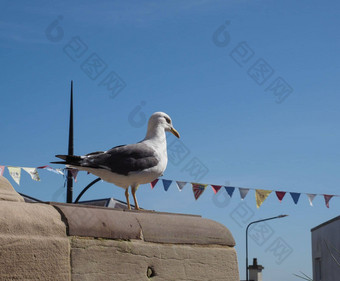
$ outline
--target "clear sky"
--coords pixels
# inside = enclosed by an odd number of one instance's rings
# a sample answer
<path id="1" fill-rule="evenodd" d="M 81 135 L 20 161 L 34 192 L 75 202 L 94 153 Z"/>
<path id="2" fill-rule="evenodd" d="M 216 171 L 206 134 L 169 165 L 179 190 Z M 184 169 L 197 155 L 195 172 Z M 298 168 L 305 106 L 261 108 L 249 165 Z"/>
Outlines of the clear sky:
<path id="1" fill-rule="evenodd" d="M 0 82 L 1 142 L 0 165 L 35 167 L 45 165 L 56 160 L 53 155 L 67 153 L 68 117 L 70 80 L 74 79 L 75 109 L 75 154 L 83 154 L 141 140 L 146 132 L 146 119 L 155 111 L 164 111 L 172 117 L 174 125 L 181 135 L 181 142 L 176 142 L 173 136 L 168 137 L 173 153 L 163 177 L 167 179 L 244 187 L 324 194 L 340 194 L 339 152 L 340 130 L 339 94 L 340 4 L 335 1 L 136 1 L 16 1 L 2 0 L 0 4 L 0 23 L 1 69 Z M 153 191 L 149 185 L 141 186 L 137 193 L 141 207 L 161 211 L 199 214 L 228 226 L 235 238 L 241 278 L 245 278 L 245 227 L 250 221 L 282 214 L 290 214 L 287 218 L 268 222 L 259 232 L 254 231 L 249 241 L 249 258 L 257 257 L 264 268 L 263 281 L 278 280 L 287 281 L 300 280 L 292 274 L 301 271 L 311 276 L 312 269 L 310 228 L 338 215 L 340 198 L 330 199 L 330 210 L 326 208 L 322 196 L 315 197 L 314 207 L 310 207 L 306 195 L 302 195 L 296 206 L 288 193 L 280 204 L 273 192 L 258 210 L 252 190 L 242 202 L 237 189 L 230 200 L 223 189 L 215 196 L 210 186 L 196 202 L 189 184 L 180 193 L 174 183 L 166 193 L 159 182 Z M 4 174 L 18 191 L 47 201 L 65 201 L 64 177 L 45 171 L 40 171 L 41 182 L 35 182 L 23 171 L 19 187 L 10 177 L 7 169 Z M 83 196 L 87 199 L 112 197 L 125 200 L 123 190 L 107 183 L 98 183 Z M 81 172 L 75 185 L 75 196 L 95 177 Z M 189 166 L 197 160 L 201 168 L 197 174 Z M 280 254 L 275 246 L 279 242 L 285 246 Z"/>

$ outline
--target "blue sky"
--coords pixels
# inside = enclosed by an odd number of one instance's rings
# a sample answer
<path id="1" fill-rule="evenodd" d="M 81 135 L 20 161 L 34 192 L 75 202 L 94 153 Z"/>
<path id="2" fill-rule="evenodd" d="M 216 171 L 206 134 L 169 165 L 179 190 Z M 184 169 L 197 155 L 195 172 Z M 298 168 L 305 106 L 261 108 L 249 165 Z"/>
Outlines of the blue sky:
<path id="1" fill-rule="evenodd" d="M 1 142 L 0 165 L 37 167 L 55 160 L 54 155 L 67 152 L 69 94 L 70 80 L 74 79 L 75 107 L 75 154 L 83 154 L 141 140 L 145 136 L 146 126 L 144 119 L 156 111 L 164 111 L 172 117 L 175 128 L 181 133 L 181 142 L 173 144 L 185 151 L 182 158 L 172 158 L 163 178 L 244 187 L 324 194 L 340 194 L 339 151 L 339 54 L 340 41 L 338 28 L 340 4 L 336 1 L 290 1 L 127 1 L 2 1 L 0 5 L 1 89 Z M 256 208 L 254 190 L 242 202 L 237 190 L 230 200 L 223 189 L 215 197 L 210 186 L 196 202 L 189 184 L 180 193 L 174 183 L 166 193 L 159 182 L 154 191 L 147 185 L 140 187 L 137 194 L 141 207 L 162 211 L 199 214 L 228 226 L 236 239 L 241 279 L 245 277 L 245 227 L 249 221 L 287 213 L 289 217 L 266 224 L 268 237 L 250 238 L 249 257 L 256 257 L 264 267 L 263 280 L 300 280 L 292 275 L 301 271 L 311 276 L 312 266 L 310 232 L 311 228 L 339 214 L 339 198 L 332 198 L 329 210 L 320 196 L 315 198 L 314 207 L 310 207 L 306 196 L 302 194 L 299 202 L 295 206 L 288 193 L 281 204 L 272 193 L 259 209 Z M 64 177 L 45 171 L 40 172 L 41 182 L 35 182 L 23 171 L 20 186 L 16 185 L 6 170 L 4 174 L 18 191 L 48 201 L 65 201 Z M 87 199 L 113 197 L 124 200 L 124 191 L 106 183 L 98 183 L 83 197 Z M 81 172 L 75 185 L 75 196 L 95 177 Z M 203 173 L 196 175 L 187 168 L 193 159 L 200 161 Z M 277 241 L 284 243 L 288 254 L 279 256 L 272 249 Z M 122 85 L 111 90 L 106 87 L 110 77 L 115 77 Z M 279 96 L 275 86 L 284 80 L 286 92 Z M 101 63 L 95 71 L 88 66 L 95 59 Z M 169 136 L 169 144 L 175 142 L 173 136 Z"/>

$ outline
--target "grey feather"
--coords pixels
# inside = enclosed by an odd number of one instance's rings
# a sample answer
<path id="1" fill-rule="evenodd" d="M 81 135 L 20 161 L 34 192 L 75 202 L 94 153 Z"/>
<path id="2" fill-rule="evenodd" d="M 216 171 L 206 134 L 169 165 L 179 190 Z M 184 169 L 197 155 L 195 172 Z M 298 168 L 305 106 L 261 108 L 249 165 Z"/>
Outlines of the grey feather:
<path id="1" fill-rule="evenodd" d="M 80 161 L 80 166 L 84 167 L 95 168 L 103 168 L 111 171 L 118 174 L 127 175 L 131 172 L 141 171 L 146 169 L 151 168 L 157 165 L 159 161 L 155 156 L 155 153 L 153 149 L 142 143 L 136 143 L 138 144 L 123 145 L 115 147 L 105 152 L 98 152 L 87 154 L 85 158 Z"/>

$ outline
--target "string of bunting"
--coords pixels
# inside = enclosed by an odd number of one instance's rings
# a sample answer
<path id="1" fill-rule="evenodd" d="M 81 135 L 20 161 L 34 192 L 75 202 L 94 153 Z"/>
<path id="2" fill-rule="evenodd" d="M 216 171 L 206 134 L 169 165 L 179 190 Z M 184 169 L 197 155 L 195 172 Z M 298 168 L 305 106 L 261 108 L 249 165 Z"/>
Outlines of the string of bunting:
<path id="1" fill-rule="evenodd" d="M 38 167 L 25 167 L 11 166 L 7 166 L 0 165 L 0 176 L 3 176 L 6 166 L 7 168 L 10 175 L 17 184 L 20 185 L 21 174 L 21 170 L 23 170 L 29 174 L 33 181 L 40 181 L 40 177 L 38 171 L 39 169 L 43 169 L 64 176 L 64 172 L 63 169 L 55 169 L 47 165 Z M 73 171 L 75 169 L 71 169 L 71 172 L 76 181 L 77 172 L 79 172 L 77 170 Z"/>
<path id="2" fill-rule="evenodd" d="M 316 196 L 323 196 L 324 198 L 326 207 L 329 208 L 329 203 L 332 197 L 340 197 L 340 195 L 321 194 L 309 193 L 303 193 L 284 191 L 269 190 L 249 188 L 235 187 L 231 186 L 227 186 L 208 184 L 196 183 L 180 181 L 175 181 L 179 191 L 183 191 L 182 190 L 187 183 L 191 184 L 194 196 L 196 200 L 201 196 L 208 186 L 212 188 L 214 193 L 217 194 L 223 187 L 231 198 L 233 195 L 235 190 L 238 189 L 242 201 L 247 195 L 249 191 L 254 189 L 257 208 L 259 208 L 271 193 L 274 192 L 280 203 L 285 195 L 289 193 L 294 203 L 297 204 L 300 198 L 301 194 L 305 194 L 308 198 L 310 206 L 313 206 L 313 201 Z M 160 180 L 161 180 L 163 184 L 164 190 L 167 191 L 174 180 L 163 179 L 157 179 L 150 183 L 152 190 Z"/>
<path id="3" fill-rule="evenodd" d="M 249 191 L 254 189 L 257 208 L 259 208 L 271 193 L 274 192 L 280 203 L 288 192 L 289 193 L 294 203 L 297 204 L 300 198 L 301 194 L 305 194 L 308 198 L 310 206 L 313 206 L 313 201 L 316 196 L 323 196 L 324 198 L 326 207 L 329 208 L 329 204 L 330 200 L 334 197 L 340 197 L 340 195 L 323 194 L 309 193 L 303 193 L 284 191 L 269 190 L 249 188 L 236 187 L 230 186 L 226 186 L 210 184 L 196 183 L 181 181 L 175 181 L 179 191 L 183 191 L 182 190 L 187 183 L 191 184 L 195 200 L 197 200 L 203 193 L 209 185 L 210 185 L 216 195 L 223 187 L 231 198 L 233 195 L 235 190 L 238 189 L 242 201 L 247 195 Z M 0 165 L 0 176 L 3 176 L 6 167 L 8 170 L 10 175 L 17 184 L 20 185 L 21 173 L 22 169 L 29 174 L 32 179 L 36 181 L 40 181 L 38 170 L 43 169 L 64 176 L 64 169 L 55 169 L 47 165 L 38 167 L 26 167 L 5 166 Z M 174 180 L 162 179 L 163 187 L 166 192 L 174 181 Z M 78 170 L 74 169 L 69 169 L 76 183 L 77 179 Z M 156 179 L 150 183 L 152 190 L 156 185 L 160 179 Z"/>

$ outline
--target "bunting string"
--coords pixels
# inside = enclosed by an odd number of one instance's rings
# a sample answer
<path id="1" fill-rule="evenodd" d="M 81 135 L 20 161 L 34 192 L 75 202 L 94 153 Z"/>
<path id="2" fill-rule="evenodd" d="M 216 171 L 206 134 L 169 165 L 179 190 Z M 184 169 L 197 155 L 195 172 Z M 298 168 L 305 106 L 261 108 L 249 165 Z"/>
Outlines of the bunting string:
<path id="1" fill-rule="evenodd" d="M 273 191 L 276 195 L 280 203 L 281 203 L 286 194 L 289 193 L 294 203 L 298 204 L 301 194 L 303 194 L 307 196 L 310 206 L 313 206 L 313 201 L 315 197 L 322 196 L 324 199 L 326 207 L 329 208 L 330 200 L 334 197 L 340 197 L 340 195 L 330 194 L 323 194 L 294 192 L 269 189 L 260 189 L 239 187 L 210 184 L 188 182 L 165 179 L 161 179 L 162 184 L 165 191 L 168 191 L 172 183 L 175 182 L 179 191 L 182 191 L 187 184 L 191 184 L 193 193 L 195 200 L 199 199 L 209 185 L 212 189 L 215 195 L 221 190 L 225 189 L 231 199 L 235 190 L 238 188 L 241 200 L 245 198 L 250 190 L 255 190 L 256 205 L 258 209 Z M 23 170 L 30 175 L 31 179 L 35 181 L 40 181 L 38 170 L 43 169 L 65 177 L 65 169 L 56 169 L 49 166 L 48 165 L 36 167 L 28 167 L 10 166 L 0 165 L 0 176 L 3 176 L 6 166 L 10 175 L 17 184 L 20 185 L 21 174 L 21 170 Z M 77 181 L 78 170 L 74 169 L 69 169 L 75 181 Z M 153 190 L 160 180 L 160 179 L 156 179 L 149 184 Z"/>
<path id="2" fill-rule="evenodd" d="M 340 197 L 340 195 L 322 194 L 315 194 L 295 192 L 276 190 L 270 189 L 266 190 L 264 189 L 246 188 L 242 187 L 226 186 L 211 184 L 196 183 L 190 182 L 170 180 L 166 179 L 162 179 L 163 187 L 166 192 L 174 181 L 179 191 L 183 191 L 182 190 L 187 183 L 191 184 L 195 200 L 197 200 L 203 193 L 206 189 L 210 185 L 215 195 L 216 194 L 221 191 L 219 190 L 225 189 L 225 190 L 231 198 L 233 195 L 235 190 L 238 188 L 241 200 L 245 198 L 250 190 L 254 190 L 255 192 L 256 205 L 258 209 L 273 191 L 275 193 L 280 203 L 288 192 L 289 193 L 294 203 L 298 204 L 301 194 L 303 194 L 307 196 L 310 206 L 314 207 L 313 206 L 313 201 L 316 196 L 321 196 L 324 198 L 326 207 L 329 208 L 329 204 L 330 200 L 334 197 Z M 150 183 L 152 189 L 154 189 L 160 179 L 157 179 Z"/>
<path id="3" fill-rule="evenodd" d="M 40 169 L 44 169 L 51 172 L 64 176 L 64 172 L 63 169 L 55 169 L 47 165 L 38 167 L 26 167 L 12 166 L 8 166 L 0 165 L 0 176 L 3 176 L 6 167 L 7 167 L 9 174 L 15 182 L 19 185 L 20 185 L 21 175 L 21 170 L 23 170 L 29 174 L 32 180 L 36 181 L 40 181 L 40 177 L 38 171 Z M 76 172 L 74 176 L 76 180 Z"/>

